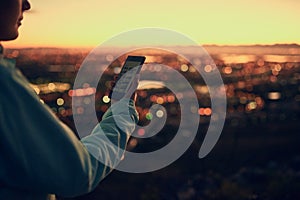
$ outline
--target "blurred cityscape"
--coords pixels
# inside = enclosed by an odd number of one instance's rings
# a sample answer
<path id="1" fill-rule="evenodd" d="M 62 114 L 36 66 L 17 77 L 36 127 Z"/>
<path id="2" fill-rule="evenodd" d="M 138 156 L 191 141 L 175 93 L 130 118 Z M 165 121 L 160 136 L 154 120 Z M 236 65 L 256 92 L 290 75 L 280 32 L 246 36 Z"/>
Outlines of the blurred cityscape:
<path id="1" fill-rule="evenodd" d="M 181 119 L 179 100 L 183 98 L 189 98 L 186 87 L 178 85 L 179 90 L 176 95 L 166 86 L 165 82 L 174 81 L 174 76 L 170 73 L 162 72 L 165 66 L 171 67 L 181 74 L 189 82 L 196 94 L 199 106 L 190 108 L 191 113 L 198 113 L 200 117 L 200 126 L 196 139 L 186 153 L 176 162 L 164 169 L 145 174 L 131 174 L 115 171 L 92 193 L 76 199 L 224 199 L 295 199 L 300 198 L 300 127 L 299 123 L 300 113 L 300 46 L 291 43 L 291 45 L 253 46 L 204 46 L 214 62 L 213 63 L 195 53 L 195 47 L 188 47 L 187 52 L 195 63 L 203 69 L 205 73 L 212 73 L 215 69 L 220 71 L 225 86 L 227 101 L 227 111 L 225 125 L 220 139 L 213 151 L 206 158 L 200 159 L 197 156 L 212 115 L 211 101 L 208 87 L 196 68 L 188 61 L 172 52 L 164 51 L 160 49 L 146 49 L 129 53 L 135 55 L 141 54 L 147 57 L 146 63 L 143 67 L 141 74 L 141 80 L 138 92 L 137 106 L 140 116 L 139 124 L 143 127 L 156 119 L 160 120 L 166 115 L 166 122 L 158 134 L 150 138 L 133 137 L 129 142 L 128 149 L 135 152 L 146 152 L 160 148 L 167 144 L 175 135 Z M 103 63 L 99 62 L 99 67 L 104 72 L 97 87 L 88 82 L 82 83 L 81 88 L 73 88 L 74 81 L 81 66 L 91 49 L 86 49 L 26 48 L 24 49 L 6 49 L 6 56 L 17 59 L 17 65 L 32 84 L 33 88 L 40 97 L 57 115 L 64 122 L 77 134 L 73 119 L 74 112 L 79 115 L 88 112 L 85 106 L 90 105 L 95 97 L 95 107 L 99 120 L 110 105 L 108 94 L 113 77 L 119 73 L 121 65 L 127 55 L 117 56 L 120 50 L 108 48 L 103 57 Z M 135 134 L 140 137 L 147 135 L 147 129 L 139 128 Z M 165 109 L 151 111 L 150 107 L 154 104 L 162 105 Z M 72 111 L 72 100 L 76 96 L 76 105 Z M 107 62 L 112 64 L 104 66 Z"/>

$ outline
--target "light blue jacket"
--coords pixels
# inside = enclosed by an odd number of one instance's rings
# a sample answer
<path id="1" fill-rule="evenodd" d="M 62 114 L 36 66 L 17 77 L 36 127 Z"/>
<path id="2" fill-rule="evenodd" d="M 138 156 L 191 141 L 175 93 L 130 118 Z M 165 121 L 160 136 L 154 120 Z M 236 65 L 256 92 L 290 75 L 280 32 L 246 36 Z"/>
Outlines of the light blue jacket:
<path id="1" fill-rule="evenodd" d="M 102 120 L 95 128 L 92 134 L 79 141 L 68 127 L 62 124 L 46 105 L 42 103 L 31 87 L 28 82 L 16 68 L 14 62 L 6 59 L 0 58 L 0 199 L 7 200 L 44 200 L 50 197 L 49 194 L 55 194 L 67 197 L 71 197 L 87 193 L 94 189 L 97 185 L 112 169 L 119 161 L 124 152 L 125 147 L 130 135 L 134 130 L 137 120 L 137 115 L 133 101 L 126 99 L 121 100 L 113 105 L 114 109 L 114 114 L 113 116 L 110 108 L 105 114 Z M 117 115 L 118 124 L 124 124 L 121 128 L 117 126 L 113 117 Z M 105 139 L 109 138 L 118 148 L 106 142 Z M 93 156 L 98 155 L 105 162 L 100 162 Z M 130 120 L 128 120 L 128 107 L 130 114 Z"/>

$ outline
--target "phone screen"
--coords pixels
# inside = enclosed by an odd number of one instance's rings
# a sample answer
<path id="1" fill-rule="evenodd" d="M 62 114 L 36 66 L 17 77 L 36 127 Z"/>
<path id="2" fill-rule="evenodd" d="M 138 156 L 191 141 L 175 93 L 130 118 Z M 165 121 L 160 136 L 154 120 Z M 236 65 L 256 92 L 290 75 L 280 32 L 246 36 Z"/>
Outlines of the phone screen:
<path id="1" fill-rule="evenodd" d="M 128 56 L 123 66 L 116 82 L 116 84 L 112 91 L 112 95 L 111 96 L 112 98 L 117 100 L 123 98 L 126 93 L 127 92 L 132 81 L 136 74 L 140 73 L 140 71 L 145 60 L 145 57 L 143 56 Z"/>

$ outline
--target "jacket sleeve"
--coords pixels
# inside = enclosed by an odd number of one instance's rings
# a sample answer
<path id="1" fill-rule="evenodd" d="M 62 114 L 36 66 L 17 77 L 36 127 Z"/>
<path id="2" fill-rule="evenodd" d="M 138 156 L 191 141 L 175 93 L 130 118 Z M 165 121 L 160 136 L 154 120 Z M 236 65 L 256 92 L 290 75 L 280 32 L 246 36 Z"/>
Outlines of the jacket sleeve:
<path id="1" fill-rule="evenodd" d="M 28 190 L 33 192 L 58 194 L 58 195 L 71 197 L 89 192 L 96 187 L 99 182 L 113 169 L 120 160 L 125 148 L 129 136 L 134 129 L 137 118 L 137 114 L 133 102 L 127 99 L 124 99 L 114 104 L 105 114 L 102 121 L 96 126 L 91 135 L 88 136 L 79 141 L 73 132 L 59 121 L 52 113 L 48 107 L 40 102 L 39 98 L 36 96 L 27 83 L 18 72 L 10 74 L 6 72 L 1 71 L 0 110 L 0 133 L 1 137 L 0 144 L 0 182 L 6 186 L 22 190 Z"/>

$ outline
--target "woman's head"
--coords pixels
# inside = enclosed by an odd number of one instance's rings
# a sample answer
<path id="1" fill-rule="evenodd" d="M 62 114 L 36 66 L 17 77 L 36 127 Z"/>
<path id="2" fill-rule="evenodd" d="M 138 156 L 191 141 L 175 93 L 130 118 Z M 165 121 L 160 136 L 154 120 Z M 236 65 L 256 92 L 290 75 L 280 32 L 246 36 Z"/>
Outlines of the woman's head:
<path id="1" fill-rule="evenodd" d="M 30 3 L 26 0 L 0 0 L 0 41 L 4 41 L 16 39 L 19 35 L 18 30 L 20 25 L 23 18 L 23 12 L 30 9 Z"/>

